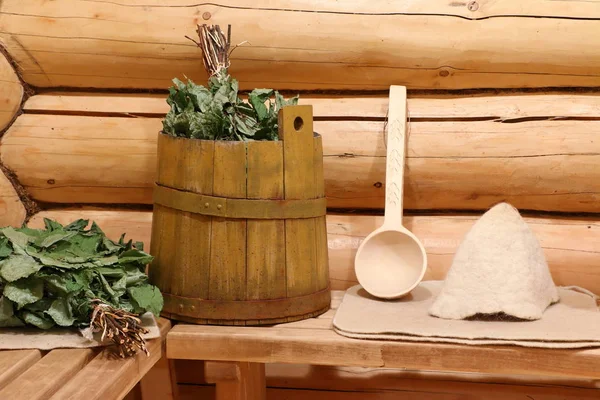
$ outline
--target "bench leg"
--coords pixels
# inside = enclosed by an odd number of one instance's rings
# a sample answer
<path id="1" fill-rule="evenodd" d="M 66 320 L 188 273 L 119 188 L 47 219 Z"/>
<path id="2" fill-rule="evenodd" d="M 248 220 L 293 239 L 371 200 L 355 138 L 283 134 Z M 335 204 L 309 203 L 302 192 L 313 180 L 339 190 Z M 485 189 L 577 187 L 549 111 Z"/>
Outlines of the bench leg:
<path id="1" fill-rule="evenodd" d="M 164 353 L 162 357 L 150 370 L 142 379 L 139 384 L 141 391 L 141 396 L 142 400 L 175 400 L 178 398 L 177 385 L 174 368 L 174 360 L 167 359 Z"/>
<path id="2" fill-rule="evenodd" d="M 223 362 L 207 361 L 205 364 L 205 379 L 207 383 L 214 383 L 216 386 L 216 400 L 266 400 L 265 365 L 260 363 L 238 362 Z"/>

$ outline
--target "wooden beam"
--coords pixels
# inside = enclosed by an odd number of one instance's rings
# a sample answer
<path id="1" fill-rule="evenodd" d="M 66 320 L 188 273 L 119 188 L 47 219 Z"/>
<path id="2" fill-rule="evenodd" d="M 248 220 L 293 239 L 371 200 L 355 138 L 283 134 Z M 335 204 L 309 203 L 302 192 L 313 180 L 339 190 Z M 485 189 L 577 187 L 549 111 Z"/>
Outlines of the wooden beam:
<path id="1" fill-rule="evenodd" d="M 543 218 L 526 216 L 526 220 L 540 241 L 549 264 L 555 282 L 560 285 L 579 285 L 600 294 L 600 269 L 598 265 L 599 251 L 596 244 L 600 241 L 600 222 L 591 218 Z M 477 219 L 477 215 L 463 216 L 435 215 L 437 216 L 408 216 L 404 218 L 404 225 L 420 239 L 426 248 L 429 264 L 425 279 L 443 279 L 452 262 L 453 257 L 464 236 Z M 345 289 L 357 283 L 354 271 L 354 258 L 357 249 L 364 237 L 382 224 L 382 217 L 378 216 L 345 215 L 329 214 L 327 220 L 330 274 L 330 281 L 333 289 Z M 51 218 L 66 224 L 80 217 L 96 221 L 110 237 L 118 239 L 124 231 L 128 238 L 145 242 L 146 250 L 151 250 L 150 235 L 152 212 L 116 210 L 70 209 L 59 209 L 38 213 L 30 220 L 29 227 L 43 227 L 43 217 Z"/>
<path id="2" fill-rule="evenodd" d="M 2 170 L 0 170 L 0 227 L 8 226 L 21 227 L 26 218 L 26 209 L 19 196 L 15 188 L 11 182 L 6 176 Z"/>
<path id="3" fill-rule="evenodd" d="M 405 208 L 423 210 L 443 209 L 468 210 L 483 210 L 500 201 L 508 201 L 518 208 L 530 210 L 577 212 L 600 212 L 600 142 L 596 138 L 600 132 L 600 121 L 534 121 L 503 123 L 491 121 L 453 121 L 413 122 L 409 124 L 405 185 Z M 132 118 L 41 115 L 23 114 L 11 127 L 1 142 L 1 161 L 18 175 L 20 182 L 35 200 L 58 203 L 112 203 L 151 204 L 156 164 L 156 143 L 161 124 L 160 118 Z M 385 161 L 384 121 L 315 121 L 315 130 L 323 135 L 325 188 L 328 208 L 382 209 L 384 205 Z"/>
<path id="4" fill-rule="evenodd" d="M 248 41 L 233 52 L 231 74 L 240 80 L 241 88 L 270 87 L 282 89 L 386 89 L 391 83 L 415 88 L 449 88 L 581 86 L 598 86 L 600 81 L 600 37 L 594 34 L 600 16 L 597 7 L 591 2 L 552 2 L 537 0 L 525 5 L 516 0 L 499 2 L 480 0 L 474 2 L 416 1 L 399 4 L 388 2 L 343 2 L 338 4 L 304 0 L 287 0 L 278 2 L 238 0 L 226 4 L 198 3 L 180 0 L 168 5 L 137 2 L 89 2 L 74 8 L 69 0 L 36 1 L 4 0 L 0 14 L 1 34 L 8 50 L 20 66 L 26 82 L 39 87 L 167 88 L 172 78 L 186 75 L 199 82 L 205 81 L 200 50 L 184 36 L 193 36 L 197 23 L 210 23 L 225 26 L 233 22 L 232 44 Z M 255 21 L 270 21 L 266 25 Z"/>
<path id="5" fill-rule="evenodd" d="M 512 121 L 522 119 L 600 118 L 600 93 L 590 92 L 581 94 L 553 92 L 530 94 L 523 92 L 512 94 L 483 93 L 468 95 L 419 94 L 412 97 L 409 91 L 408 106 L 411 121 L 421 119 L 445 121 L 452 120 L 493 120 Z M 23 106 L 23 112 L 30 113 L 106 116 L 142 116 L 162 118 L 169 110 L 165 94 L 139 94 L 72 92 L 47 92 L 30 97 Z M 374 118 L 383 120 L 387 114 L 389 99 L 387 93 L 383 95 L 356 94 L 351 96 L 304 94 L 300 96 L 299 104 L 309 104 L 313 106 L 313 118 L 318 119 L 357 119 Z"/>
<path id="6" fill-rule="evenodd" d="M 0 133 L 10 124 L 21 107 L 21 103 L 24 92 L 23 87 L 18 78 L 13 68 L 4 55 L 0 51 Z"/>

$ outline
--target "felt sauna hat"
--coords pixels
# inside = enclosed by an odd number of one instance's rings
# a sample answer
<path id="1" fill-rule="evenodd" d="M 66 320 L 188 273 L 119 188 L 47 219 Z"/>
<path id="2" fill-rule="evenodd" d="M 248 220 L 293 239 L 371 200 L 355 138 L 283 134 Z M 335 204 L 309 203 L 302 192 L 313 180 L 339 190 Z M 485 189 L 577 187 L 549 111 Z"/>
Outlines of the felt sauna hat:
<path id="1" fill-rule="evenodd" d="M 541 246 L 533 233 L 516 208 L 507 203 L 501 203 L 494 206 L 481 216 L 468 232 L 457 250 L 441 291 L 429 309 L 429 313 L 434 316 L 447 319 L 463 319 L 480 314 L 504 314 L 521 319 L 532 320 L 540 319 L 548 306 L 559 300 L 558 290 L 553 281 Z"/>

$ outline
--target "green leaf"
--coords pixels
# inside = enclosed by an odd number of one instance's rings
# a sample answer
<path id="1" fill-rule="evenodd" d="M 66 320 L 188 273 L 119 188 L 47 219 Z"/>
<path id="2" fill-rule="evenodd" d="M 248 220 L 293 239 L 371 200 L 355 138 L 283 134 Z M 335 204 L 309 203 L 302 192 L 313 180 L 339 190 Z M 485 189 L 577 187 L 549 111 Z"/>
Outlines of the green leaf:
<path id="1" fill-rule="evenodd" d="M 4 237 L 0 237 L 0 258 L 5 258 L 11 255 L 13 250 L 10 246 L 8 238 Z"/>
<path id="2" fill-rule="evenodd" d="M 62 275 L 54 274 L 49 275 L 44 275 L 42 278 L 46 285 L 46 289 L 51 293 L 55 295 L 67 295 L 68 293 L 78 291 L 82 287 L 78 288 L 72 285 L 74 282 L 66 277 L 70 275 L 60 274 Z"/>
<path id="3" fill-rule="evenodd" d="M 69 269 L 78 268 L 78 265 L 74 264 L 70 264 L 59 260 L 56 258 L 66 258 L 65 253 L 56 251 L 48 253 L 49 252 L 41 252 L 30 246 L 26 250 L 28 255 L 39 261 L 42 264 L 46 266 L 56 267 L 64 269 Z"/>
<path id="4" fill-rule="evenodd" d="M 63 228 L 62 224 L 47 218 L 44 218 L 45 229 L 49 231 L 59 230 L 63 230 Z"/>
<path id="5" fill-rule="evenodd" d="M 19 279 L 27 277 L 39 271 L 43 267 L 35 259 L 27 255 L 15 255 L 15 256 L 1 260 L 0 263 L 0 277 L 9 282 L 15 281 Z"/>
<path id="6" fill-rule="evenodd" d="M 110 253 L 112 253 L 116 252 L 121 249 L 121 246 L 118 245 L 114 242 L 106 237 L 103 237 L 102 244 L 106 250 Z"/>
<path id="7" fill-rule="evenodd" d="M 45 330 L 52 328 L 54 325 L 53 321 L 42 316 L 36 313 L 25 311 L 22 316 L 25 322 L 32 325 Z"/>
<path id="8" fill-rule="evenodd" d="M 10 300 L 17 304 L 17 308 L 19 309 L 28 304 L 33 303 L 41 299 L 42 299 L 44 286 L 42 280 L 33 278 L 34 279 L 21 279 L 17 281 L 8 283 L 4 288 L 3 295 Z"/>
<path id="9" fill-rule="evenodd" d="M 148 275 L 141 271 L 139 267 L 133 264 L 126 264 L 122 266 L 126 273 L 126 286 L 128 287 L 137 285 L 140 283 L 148 283 Z"/>
<path id="10" fill-rule="evenodd" d="M 35 238 L 30 236 L 25 233 L 18 231 L 17 232 L 14 228 L 10 227 L 5 227 L 0 230 L 10 241 L 12 244 L 17 246 L 21 248 L 25 248 L 30 240 L 35 240 Z"/>
<path id="11" fill-rule="evenodd" d="M 116 297 L 120 297 L 126 292 L 127 284 L 127 277 L 124 275 L 112 285 L 112 289 L 114 292 Z"/>
<path id="12" fill-rule="evenodd" d="M 96 271 L 101 274 L 106 278 L 120 278 L 124 276 L 125 276 L 125 272 L 123 268 L 119 267 L 98 267 L 100 268 L 96 268 Z"/>
<path id="13" fill-rule="evenodd" d="M 128 288 L 127 291 L 130 297 L 132 303 L 134 308 L 152 312 L 155 316 L 159 316 L 164 304 L 164 300 L 160 291 L 157 287 L 149 285 L 142 285 Z"/>
<path id="14" fill-rule="evenodd" d="M 13 316 L 5 320 L 0 320 L 0 328 L 1 328 L 21 327 L 25 325 L 24 324 L 20 319 L 15 316 Z"/>
<path id="15" fill-rule="evenodd" d="M 134 262 L 141 264 L 147 264 L 153 260 L 153 256 L 140 250 L 136 249 L 132 249 L 124 252 L 120 255 L 118 260 L 119 264 L 123 264 L 127 263 Z"/>
<path id="16" fill-rule="evenodd" d="M 70 326 L 76 321 L 73 317 L 71 306 L 68 301 L 64 298 L 60 298 L 55 300 L 46 312 L 54 321 L 57 325 L 65 327 Z"/>
<path id="17" fill-rule="evenodd" d="M 46 248 L 62 240 L 67 240 L 76 234 L 75 232 L 67 232 L 60 230 L 55 230 L 44 238 L 39 244 L 40 247 Z M 37 245 L 37 240 L 36 243 Z"/>
<path id="18" fill-rule="evenodd" d="M 78 219 L 64 227 L 64 230 L 70 231 L 68 230 L 79 231 L 83 231 L 86 226 L 88 225 L 89 221 L 89 220 L 82 219 Z"/>
<path id="19" fill-rule="evenodd" d="M 248 99 L 250 103 L 256 111 L 258 121 L 261 121 L 267 117 L 268 113 L 265 103 L 268 99 L 273 93 L 273 90 L 265 89 L 255 89 L 248 95 Z"/>
<path id="20" fill-rule="evenodd" d="M 96 266 L 108 266 L 116 264 L 119 262 L 119 257 L 115 255 L 112 256 L 104 257 L 103 257 L 96 259 L 92 261 L 92 264 Z"/>
<path id="21" fill-rule="evenodd" d="M 14 315 L 13 307 L 13 303 L 5 296 L 0 296 L 0 323 L 9 319 Z"/>
<path id="22" fill-rule="evenodd" d="M 28 304 L 23 307 L 24 310 L 34 312 L 44 312 L 49 309 L 53 301 L 53 299 L 49 298 L 43 298 L 33 303 Z"/>

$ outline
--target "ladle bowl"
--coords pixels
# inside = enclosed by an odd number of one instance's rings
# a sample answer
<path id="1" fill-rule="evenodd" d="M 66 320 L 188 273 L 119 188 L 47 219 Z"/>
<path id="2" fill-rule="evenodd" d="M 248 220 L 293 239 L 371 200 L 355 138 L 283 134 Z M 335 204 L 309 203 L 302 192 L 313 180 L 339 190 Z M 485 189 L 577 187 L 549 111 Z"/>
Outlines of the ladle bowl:
<path id="1" fill-rule="evenodd" d="M 414 289 L 424 277 L 427 265 L 427 258 L 425 250 L 415 235 L 405 229 L 387 229 L 385 226 L 376 230 L 366 237 L 358 249 L 355 260 L 355 272 L 360 283 L 367 292 L 376 297 L 387 299 L 394 299 L 404 296 Z"/>

